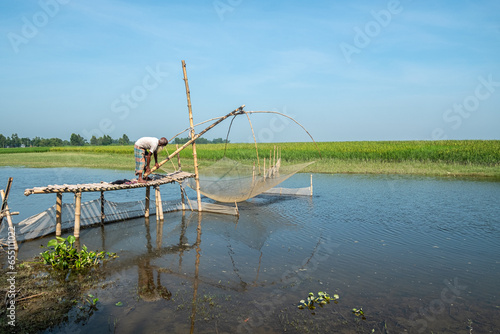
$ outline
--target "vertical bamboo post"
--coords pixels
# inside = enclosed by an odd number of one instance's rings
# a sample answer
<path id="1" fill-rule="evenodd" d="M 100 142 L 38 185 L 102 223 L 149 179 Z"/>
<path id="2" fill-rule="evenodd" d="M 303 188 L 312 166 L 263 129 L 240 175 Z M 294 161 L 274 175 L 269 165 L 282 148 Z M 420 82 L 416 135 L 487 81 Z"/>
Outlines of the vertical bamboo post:
<path id="1" fill-rule="evenodd" d="M 265 180 L 267 175 L 266 174 L 266 159 L 264 156 L 263 172 L 264 170 L 264 180 Z"/>
<path id="2" fill-rule="evenodd" d="M 13 177 L 9 177 L 7 185 L 3 196 L 2 197 L 2 203 L 0 208 L 0 212 L 6 210 L 8 197 L 9 197 L 11 187 L 13 179 Z M 0 215 L 0 226 L 3 219 L 3 216 Z"/>
<path id="3" fill-rule="evenodd" d="M 158 185 L 158 190 L 159 206 L 160 220 L 164 220 L 164 216 L 162 204 L 160 188 Z"/>
<path id="4" fill-rule="evenodd" d="M 104 224 L 105 217 L 104 202 L 104 191 L 101 190 L 100 195 L 101 213 L 101 226 L 105 225 Z"/>
<path id="5" fill-rule="evenodd" d="M 78 192 L 75 192 L 75 217 L 74 234 L 75 238 L 79 238 L 80 234 L 80 226 L 81 220 L 80 222 L 81 216 L 81 198 L 82 194 L 80 191 L 76 191 Z"/>
<path id="6" fill-rule="evenodd" d="M 162 220 L 164 219 L 163 212 L 161 197 L 160 188 L 159 186 L 155 186 L 155 192 L 156 210 L 156 219 L 158 220 Z"/>
<path id="7" fill-rule="evenodd" d="M 155 194 L 155 209 L 156 219 L 158 222 L 159 218 L 159 210 L 158 193 L 157 186 L 154 186 Z"/>
<path id="8" fill-rule="evenodd" d="M 181 196 L 181 202 L 183 214 L 184 214 L 185 206 L 184 189 L 183 191 L 182 185 L 183 184 L 179 183 Z"/>
<path id="9" fill-rule="evenodd" d="M 269 157 L 269 177 L 272 178 L 273 170 L 272 152 L 270 149 L 269 154 L 270 154 Z"/>
<path id="10" fill-rule="evenodd" d="M 190 134 L 192 140 L 195 135 L 193 118 L 192 111 L 190 96 L 190 92 L 188 82 L 186 70 L 186 65 L 184 60 L 182 60 L 183 73 L 184 77 L 186 91 L 188 107 L 189 114 L 190 128 L 191 126 Z M 196 144 L 194 140 L 192 144 L 195 176 L 196 187 L 198 206 L 198 211 L 200 212 L 202 211 L 201 204 L 201 199 L 199 179 L 198 164 L 197 159 Z"/>
<path id="11" fill-rule="evenodd" d="M 273 158 L 273 166 L 276 166 L 276 145 L 274 145 Z"/>
<path id="12" fill-rule="evenodd" d="M 310 193 L 312 197 L 313 195 L 313 187 L 312 178 L 312 174 L 310 174 Z"/>
<path id="13" fill-rule="evenodd" d="M 181 168 L 180 152 L 177 154 L 178 170 L 181 171 L 182 167 Z M 178 150 L 179 146 L 178 148 L 178 144 L 176 144 L 176 150 Z"/>
<path id="14" fill-rule="evenodd" d="M 58 192 L 60 193 L 57 193 L 56 202 L 56 236 L 61 236 L 62 215 L 62 193 Z"/>
<path id="15" fill-rule="evenodd" d="M 150 214 L 150 186 L 146 186 L 145 204 L 145 217 L 148 218 Z"/>
<path id="16" fill-rule="evenodd" d="M 6 213 L 7 222 L 9 227 L 9 231 L 13 231 L 14 233 L 14 237 L 12 242 L 14 245 L 14 250 L 17 251 L 18 247 L 17 240 L 15 236 L 15 229 L 11 218 L 11 214 L 6 200 L 8 196 L 8 194 L 2 189 L 1 191 L 0 189 L 1 197 L 1 198 L 3 202 L 3 208 Z M 9 245 L 11 244 L 9 236 L 8 241 Z M 9 249 L 13 249 L 10 246 L 9 247 Z M 10 235 L 10 232 L 7 234 Z"/>

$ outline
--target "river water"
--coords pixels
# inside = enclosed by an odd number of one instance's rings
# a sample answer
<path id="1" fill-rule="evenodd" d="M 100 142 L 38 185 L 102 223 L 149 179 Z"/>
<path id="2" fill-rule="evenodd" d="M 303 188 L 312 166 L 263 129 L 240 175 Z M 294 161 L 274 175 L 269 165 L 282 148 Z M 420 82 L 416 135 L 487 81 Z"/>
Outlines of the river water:
<path id="1" fill-rule="evenodd" d="M 68 321 L 52 329 L 51 333 L 81 332 L 152 333 L 266 333 L 299 332 L 380 333 L 428 333 L 432 332 L 463 333 L 490 333 L 500 330 L 500 205 L 500 183 L 479 180 L 385 175 L 328 175 L 314 174 L 314 195 L 303 197 L 260 196 L 238 204 L 240 217 L 205 213 L 179 212 L 166 214 L 164 222 L 142 218 L 82 230 L 80 242 L 89 248 L 118 253 L 119 257 L 105 264 L 103 283 L 88 291 L 99 298 L 98 310 L 82 324 L 73 322 L 70 313 Z M 24 189 L 52 184 L 110 181 L 132 177 L 131 172 L 90 169 L 61 169 L 0 168 L 0 182 L 6 182 L 8 177 L 15 177 L 9 203 L 11 211 L 20 211 L 20 216 L 14 216 L 14 223 L 55 204 L 55 194 L 23 196 Z M 313 311 L 297 308 L 298 301 L 320 291 L 340 295 L 338 304 L 331 303 Z M 19 261 L 39 254 L 41 244 L 46 244 L 53 236 L 20 244 Z M 136 190 L 107 192 L 106 199 L 121 202 L 142 199 L 144 191 Z M 310 174 L 297 174 L 284 183 L 284 188 L 309 186 Z M 179 186 L 162 186 L 162 199 L 179 198 Z M 363 309 L 366 321 L 352 313 L 352 308 Z M 97 198 L 98 194 L 83 193 L 83 201 Z M 74 201 L 72 196 L 64 194 L 63 201 Z"/>

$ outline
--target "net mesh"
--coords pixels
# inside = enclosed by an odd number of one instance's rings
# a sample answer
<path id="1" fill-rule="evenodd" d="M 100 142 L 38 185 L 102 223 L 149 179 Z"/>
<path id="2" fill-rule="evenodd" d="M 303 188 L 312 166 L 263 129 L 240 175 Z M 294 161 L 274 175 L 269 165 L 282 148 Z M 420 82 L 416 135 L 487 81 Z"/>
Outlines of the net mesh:
<path id="1" fill-rule="evenodd" d="M 56 232 L 56 206 L 54 205 L 46 210 L 30 217 L 22 221 L 15 225 L 16 238 L 18 242 L 29 240 L 45 236 Z M 110 223 L 135 218 L 144 217 L 145 213 L 145 200 L 126 202 L 115 202 L 104 200 L 104 216 L 103 223 Z M 101 223 L 101 201 L 97 199 L 81 203 L 81 209 L 80 226 L 83 228 L 93 226 Z M 75 218 L 75 203 L 63 203 L 61 210 L 61 231 L 73 230 Z M 202 203 L 202 211 L 223 214 L 238 215 L 237 208 L 212 203 Z M 183 210 L 191 210 L 197 207 L 187 201 L 184 203 L 177 201 L 162 201 L 163 212 L 173 212 Z M 0 243 L 6 244 L 8 233 L 8 225 L 3 223 L 0 227 Z M 150 212 L 155 212 L 155 208 L 151 203 Z"/>
<path id="2" fill-rule="evenodd" d="M 200 170 L 200 192 L 207 197 L 219 202 L 232 203 L 244 201 L 261 194 L 282 195 L 311 195 L 312 187 L 290 189 L 275 187 L 313 162 L 285 166 L 281 166 L 281 158 L 272 166 L 268 168 L 263 167 L 261 173 L 255 166 L 243 164 L 227 158 L 223 158 L 211 166 Z M 80 227 L 84 228 L 103 223 L 108 223 L 143 217 L 145 213 L 145 201 L 121 202 L 103 201 L 104 211 L 104 219 L 101 218 L 101 200 L 97 199 L 81 203 Z M 15 225 L 17 241 L 25 241 L 56 233 L 56 207 L 55 205 L 40 213 L 32 216 Z M 75 203 L 63 203 L 61 213 L 61 231 L 73 230 L 75 218 Z M 183 210 L 194 210 L 197 206 L 192 204 L 186 195 L 186 201 L 162 201 L 163 212 L 171 212 Z M 237 208 L 219 204 L 202 202 L 202 211 L 224 214 L 238 215 Z M 8 233 L 8 225 L 3 223 L 0 227 L 0 243 L 5 244 Z M 195 189 L 195 179 L 190 178 L 184 180 L 183 184 Z M 155 212 L 154 202 L 150 201 L 150 212 Z"/>
<path id="3" fill-rule="evenodd" d="M 242 163 L 227 158 L 223 158 L 214 164 L 199 171 L 200 192 L 204 195 L 216 201 L 221 202 L 231 203 L 244 201 L 266 192 L 287 179 L 314 162 L 285 166 L 281 166 L 281 159 L 278 159 L 275 165 L 267 169 L 265 169 L 260 173 L 255 166 L 242 164 Z M 191 189 L 196 189 L 196 181 L 193 179 L 188 179 L 184 181 Z M 285 194 L 289 191 L 282 187 L 281 194 Z M 291 195 L 297 190 L 291 190 Z M 277 195 L 280 192 L 272 192 Z M 311 194 L 309 189 L 307 194 Z"/>

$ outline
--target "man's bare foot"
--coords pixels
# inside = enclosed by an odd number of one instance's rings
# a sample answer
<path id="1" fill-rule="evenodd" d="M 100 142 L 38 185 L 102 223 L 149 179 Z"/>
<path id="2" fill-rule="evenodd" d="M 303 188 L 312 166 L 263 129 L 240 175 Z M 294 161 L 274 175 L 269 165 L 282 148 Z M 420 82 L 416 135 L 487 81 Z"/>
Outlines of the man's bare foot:
<path id="1" fill-rule="evenodd" d="M 145 180 L 141 178 L 139 180 L 138 178 L 138 183 L 147 183 L 148 180 Z"/>

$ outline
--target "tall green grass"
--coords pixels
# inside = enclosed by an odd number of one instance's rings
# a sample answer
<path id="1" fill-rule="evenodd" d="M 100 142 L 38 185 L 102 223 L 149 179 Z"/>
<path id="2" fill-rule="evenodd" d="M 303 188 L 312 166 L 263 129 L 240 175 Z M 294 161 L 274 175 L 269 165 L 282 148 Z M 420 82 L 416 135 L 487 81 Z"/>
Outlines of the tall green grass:
<path id="1" fill-rule="evenodd" d="M 134 150 L 133 145 L 121 146 L 109 145 L 111 146 L 73 146 L 51 147 L 50 150 L 52 152 L 65 152 L 86 153 L 94 153 L 117 154 L 133 154 Z"/>
<path id="2" fill-rule="evenodd" d="M 356 142 L 323 142 L 317 143 L 317 148 L 314 143 L 294 143 L 258 144 L 259 157 L 269 157 L 269 153 L 274 156 L 274 146 L 279 147 L 283 161 L 293 162 L 298 161 L 325 160 L 346 160 L 392 162 L 416 161 L 421 162 L 436 162 L 466 164 L 493 165 L 500 165 L 500 141 L 462 140 L 464 141 L 412 141 Z M 217 160 L 225 156 L 232 159 L 256 159 L 256 153 L 254 144 L 228 144 L 225 152 L 225 144 L 197 145 L 198 159 Z M 181 156 L 192 157 L 191 150 L 185 150 Z"/>
<path id="3" fill-rule="evenodd" d="M 51 147 L 30 147 L 22 148 L 18 147 L 20 148 L 0 148 L 0 154 L 22 153 L 31 153 L 42 152 L 46 152 L 50 151 Z"/>
<path id="4" fill-rule="evenodd" d="M 274 155 L 274 146 L 279 147 L 282 159 L 287 162 L 297 162 L 317 160 L 376 162 L 427 162 L 472 165 L 500 166 L 500 140 L 449 140 L 445 141 L 375 141 L 343 142 L 320 142 L 316 144 L 309 142 L 268 144 L 270 143 L 257 144 L 260 159 Z M 254 144 L 243 144 L 229 143 L 228 145 L 222 144 L 207 144 L 197 145 L 197 155 L 200 160 L 216 161 L 225 156 L 235 160 L 255 160 L 257 156 Z M 18 148 L 0 149 L 0 154 L 13 153 L 37 153 L 41 152 L 86 154 L 133 155 L 133 145 L 127 146 L 93 146 L 37 148 Z M 159 155 L 159 160 L 163 160 L 168 154 L 175 151 L 175 145 L 167 145 L 166 149 Z M 181 158 L 192 158 L 192 149 L 188 148 L 180 152 Z"/>

